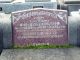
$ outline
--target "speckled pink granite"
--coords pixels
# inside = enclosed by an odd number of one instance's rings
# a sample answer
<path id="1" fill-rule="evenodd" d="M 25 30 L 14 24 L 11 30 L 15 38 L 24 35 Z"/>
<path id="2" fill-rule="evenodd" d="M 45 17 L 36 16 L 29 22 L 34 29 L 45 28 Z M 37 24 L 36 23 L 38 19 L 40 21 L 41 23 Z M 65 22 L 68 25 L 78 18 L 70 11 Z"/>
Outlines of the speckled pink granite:
<path id="1" fill-rule="evenodd" d="M 45 44 L 43 45 L 48 44 L 52 44 L 61 45 L 68 44 L 68 26 L 67 15 L 67 11 L 63 10 L 58 10 L 44 9 L 31 9 L 33 10 L 29 10 L 14 12 L 12 14 L 12 18 L 13 32 L 13 37 L 14 45 L 22 46 L 26 46 L 30 44 L 34 45 L 37 44 Z"/>

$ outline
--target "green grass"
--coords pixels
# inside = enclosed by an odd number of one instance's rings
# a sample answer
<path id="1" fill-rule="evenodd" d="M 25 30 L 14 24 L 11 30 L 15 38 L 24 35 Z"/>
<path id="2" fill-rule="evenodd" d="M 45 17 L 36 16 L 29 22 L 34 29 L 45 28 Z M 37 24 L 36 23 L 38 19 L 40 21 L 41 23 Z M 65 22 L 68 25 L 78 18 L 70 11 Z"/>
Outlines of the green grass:
<path id="1" fill-rule="evenodd" d="M 71 48 L 75 46 L 69 45 L 38 45 L 32 46 L 34 45 L 24 46 L 19 46 L 15 45 L 14 48 L 19 49 L 19 48 L 28 49 L 42 49 L 55 48 Z"/>

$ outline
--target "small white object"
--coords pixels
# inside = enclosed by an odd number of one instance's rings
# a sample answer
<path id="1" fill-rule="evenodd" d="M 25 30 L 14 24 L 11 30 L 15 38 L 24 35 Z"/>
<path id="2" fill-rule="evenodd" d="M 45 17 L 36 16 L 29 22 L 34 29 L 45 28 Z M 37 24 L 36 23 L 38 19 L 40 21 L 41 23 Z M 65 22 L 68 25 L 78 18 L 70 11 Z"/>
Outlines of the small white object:
<path id="1" fill-rule="evenodd" d="M 51 2 L 57 2 L 57 0 L 51 0 Z"/>
<path id="2" fill-rule="evenodd" d="M 25 0 L 15 0 L 11 3 L 25 3 Z"/>
<path id="3" fill-rule="evenodd" d="M 72 16 L 76 16 L 74 17 L 79 16 L 80 16 L 79 11 L 72 11 L 70 14 Z"/>
<path id="4" fill-rule="evenodd" d="M 80 13 L 80 8 L 79 10 L 79 15 Z"/>
<path id="5" fill-rule="evenodd" d="M 24 0 L 27 2 L 48 2 L 52 0 L 50 0 Z"/>

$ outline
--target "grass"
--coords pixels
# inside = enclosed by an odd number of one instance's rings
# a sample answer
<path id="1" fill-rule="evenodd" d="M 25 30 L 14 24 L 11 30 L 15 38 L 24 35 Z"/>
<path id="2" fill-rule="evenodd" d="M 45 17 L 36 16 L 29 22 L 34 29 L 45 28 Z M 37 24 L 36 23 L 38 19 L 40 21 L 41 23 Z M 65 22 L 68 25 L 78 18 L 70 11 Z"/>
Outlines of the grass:
<path id="1" fill-rule="evenodd" d="M 14 48 L 19 49 L 19 48 L 28 49 L 42 49 L 55 48 L 71 48 L 75 46 L 70 45 L 66 44 L 68 45 L 38 45 L 32 46 L 34 45 L 24 46 L 19 46 L 15 45 Z"/>

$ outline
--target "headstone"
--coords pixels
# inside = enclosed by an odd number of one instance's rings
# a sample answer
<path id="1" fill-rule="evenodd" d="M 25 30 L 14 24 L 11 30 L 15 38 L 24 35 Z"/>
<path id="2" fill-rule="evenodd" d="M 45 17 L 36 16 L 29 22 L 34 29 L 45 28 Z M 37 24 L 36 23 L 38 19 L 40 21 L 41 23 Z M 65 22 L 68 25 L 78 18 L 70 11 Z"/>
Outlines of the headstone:
<path id="1" fill-rule="evenodd" d="M 77 21 L 75 17 L 69 16 L 68 22 L 70 22 L 68 24 L 69 28 L 68 32 L 69 30 L 69 43 L 72 45 L 77 45 Z"/>
<path id="2" fill-rule="evenodd" d="M 80 0 L 63 0 L 65 1 L 69 1 L 67 2 L 72 1 L 80 1 Z"/>
<path id="3" fill-rule="evenodd" d="M 79 11 L 72 11 L 74 12 L 70 12 L 72 13 L 70 14 L 68 22 L 69 22 L 69 40 L 70 44 L 78 46 L 80 46 L 80 16 Z"/>
<path id="4" fill-rule="evenodd" d="M 77 32 L 77 37 L 78 41 L 77 39 L 78 43 L 77 44 L 80 48 L 80 19 L 79 18 L 78 23 L 77 27 L 78 25 Z M 79 17 L 80 17 L 80 16 L 79 15 Z"/>
<path id="5" fill-rule="evenodd" d="M 1 18 L 2 18 L 1 14 L 3 13 L 0 13 L 0 55 L 1 54 L 3 47 L 3 41 L 2 43 L 3 39 L 3 35 L 2 26 L 2 19 Z"/>
<path id="6" fill-rule="evenodd" d="M 12 13 L 12 18 L 13 34 L 13 40 L 14 46 L 21 47 L 26 47 L 30 45 L 63 45 L 68 44 L 68 28 L 67 15 L 67 11 L 65 10 L 61 10 L 45 9 L 30 9 L 32 10 L 27 10 L 15 12 Z"/>
<path id="7" fill-rule="evenodd" d="M 5 3 L 12 2 L 14 0 L 0 0 L 0 3 Z"/>
<path id="8" fill-rule="evenodd" d="M 69 4 L 75 4 L 80 3 L 80 0 L 64 0 L 64 3 Z"/>
<path id="9" fill-rule="evenodd" d="M 3 48 L 12 48 L 12 34 L 11 21 L 11 14 L 2 14 L 1 17 L 2 15 L 3 26 L 2 24 L 3 28 Z"/>

